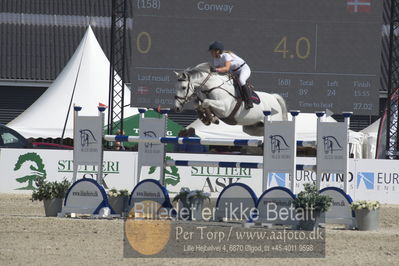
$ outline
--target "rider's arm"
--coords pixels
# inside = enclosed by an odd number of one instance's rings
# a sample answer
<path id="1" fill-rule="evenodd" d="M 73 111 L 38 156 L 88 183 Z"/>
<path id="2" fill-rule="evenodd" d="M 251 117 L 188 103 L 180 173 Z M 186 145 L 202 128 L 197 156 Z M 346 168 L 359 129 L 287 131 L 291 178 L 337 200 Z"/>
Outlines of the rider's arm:
<path id="1" fill-rule="evenodd" d="M 226 61 L 224 66 L 222 67 L 220 67 L 216 68 L 216 71 L 222 73 L 224 73 L 229 72 L 231 65 L 231 61 Z"/>

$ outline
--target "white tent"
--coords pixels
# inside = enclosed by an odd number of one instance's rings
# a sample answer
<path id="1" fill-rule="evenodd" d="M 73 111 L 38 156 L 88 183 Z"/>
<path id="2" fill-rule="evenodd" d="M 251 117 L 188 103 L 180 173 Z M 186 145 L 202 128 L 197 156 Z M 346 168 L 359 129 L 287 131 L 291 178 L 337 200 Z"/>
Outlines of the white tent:
<path id="1" fill-rule="evenodd" d="M 251 136 L 242 131 L 242 126 L 234 126 L 228 125 L 220 121 L 219 125 L 212 124 L 208 126 L 204 125 L 198 118 L 186 128 L 193 127 L 196 131 L 196 135 L 202 138 L 233 138 L 254 139 L 258 139 L 263 140 L 263 137 L 257 137 Z M 317 118 L 315 114 L 304 113 L 300 113 L 297 117 L 296 129 L 297 133 L 297 139 L 305 141 L 316 141 L 317 122 L 316 124 Z M 349 130 L 350 153 L 354 154 L 355 158 L 361 158 L 362 152 L 362 144 L 363 134 Z M 336 122 L 336 120 L 331 117 L 327 117 L 325 121 L 332 122 Z M 289 120 L 293 120 L 290 114 L 289 115 Z"/>
<path id="2" fill-rule="evenodd" d="M 374 159 L 376 154 L 376 146 L 380 121 L 380 118 L 373 123 L 364 129 L 360 131 L 360 132 L 364 134 L 363 143 L 363 158 Z"/>
<path id="3" fill-rule="evenodd" d="M 68 111 L 69 109 L 69 114 L 65 131 L 64 138 L 73 138 L 73 104 L 81 106 L 83 108 L 79 115 L 97 115 L 98 111 L 97 106 L 101 103 L 108 105 L 110 63 L 99 44 L 90 26 L 89 26 L 83 38 L 75 52 L 65 67 L 45 93 L 26 110 L 7 125 L 15 130 L 27 138 L 57 138 L 61 137 Z M 137 109 L 129 108 L 125 108 L 125 117 L 132 115 L 137 113 Z M 130 90 L 125 87 L 125 99 L 130 100 Z"/>

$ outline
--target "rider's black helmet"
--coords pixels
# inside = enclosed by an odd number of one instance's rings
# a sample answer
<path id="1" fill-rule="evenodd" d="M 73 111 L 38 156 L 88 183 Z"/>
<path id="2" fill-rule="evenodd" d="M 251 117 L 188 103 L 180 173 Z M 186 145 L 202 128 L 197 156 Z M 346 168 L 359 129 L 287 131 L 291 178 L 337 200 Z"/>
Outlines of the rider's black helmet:
<path id="1" fill-rule="evenodd" d="M 216 51 L 220 50 L 219 51 L 223 52 L 224 48 L 224 47 L 223 43 L 216 41 L 215 41 L 209 45 L 209 47 L 208 51 L 214 50 Z"/>

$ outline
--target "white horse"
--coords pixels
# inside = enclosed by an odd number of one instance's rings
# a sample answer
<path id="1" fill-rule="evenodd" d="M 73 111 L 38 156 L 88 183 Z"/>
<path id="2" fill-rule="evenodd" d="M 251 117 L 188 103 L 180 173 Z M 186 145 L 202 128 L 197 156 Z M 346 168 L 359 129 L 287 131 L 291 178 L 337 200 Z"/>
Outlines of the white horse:
<path id="1" fill-rule="evenodd" d="M 285 101 L 279 94 L 271 94 L 263 92 L 256 92 L 260 100 L 260 104 L 254 104 L 253 108 L 246 110 L 243 102 L 237 94 L 234 85 L 233 80 L 230 75 L 223 75 L 210 71 L 210 63 L 202 63 L 192 68 L 188 68 L 182 72 L 176 72 L 178 80 L 175 86 L 176 91 L 175 102 L 175 109 L 177 113 L 183 111 L 184 105 L 189 102 L 195 100 L 195 106 L 199 113 L 201 119 L 205 124 L 218 123 L 218 118 L 230 125 L 242 125 L 244 132 L 250 135 L 259 136 L 263 136 L 263 126 L 264 116 L 263 111 L 272 111 L 272 120 L 287 120 L 287 110 Z"/>

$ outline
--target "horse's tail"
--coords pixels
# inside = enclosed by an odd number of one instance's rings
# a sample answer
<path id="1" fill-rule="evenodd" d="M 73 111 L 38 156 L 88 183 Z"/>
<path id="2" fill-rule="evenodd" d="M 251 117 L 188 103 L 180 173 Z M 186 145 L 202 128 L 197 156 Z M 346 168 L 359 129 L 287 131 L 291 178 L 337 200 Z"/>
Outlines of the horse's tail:
<path id="1" fill-rule="evenodd" d="M 286 121 L 288 120 L 288 112 L 285 100 L 284 99 L 281 95 L 277 94 L 273 94 L 276 98 L 281 107 L 283 120 Z"/>

